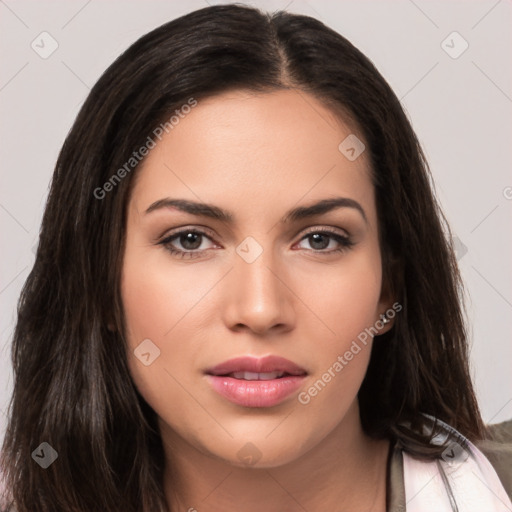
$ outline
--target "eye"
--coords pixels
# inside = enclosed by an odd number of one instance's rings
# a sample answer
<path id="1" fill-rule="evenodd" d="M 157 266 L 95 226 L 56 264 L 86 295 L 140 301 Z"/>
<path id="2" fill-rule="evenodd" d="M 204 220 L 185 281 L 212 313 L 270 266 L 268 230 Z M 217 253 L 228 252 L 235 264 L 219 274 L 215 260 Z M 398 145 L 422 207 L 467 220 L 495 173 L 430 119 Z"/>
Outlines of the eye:
<path id="1" fill-rule="evenodd" d="M 200 257 L 203 252 L 216 246 L 209 234 L 195 228 L 189 228 L 172 233 L 159 242 L 159 245 L 163 245 L 173 256 L 180 258 L 193 258 Z M 311 251 L 311 252 L 328 254 L 341 252 L 349 249 L 354 243 L 349 236 L 331 230 L 325 229 L 320 230 L 317 228 L 306 233 L 299 243 L 299 248 Z M 308 243 L 309 247 L 300 247 L 300 243 Z"/>
<path id="2" fill-rule="evenodd" d="M 215 246 L 209 236 L 205 232 L 195 229 L 185 229 L 180 231 L 173 233 L 162 240 L 159 244 L 164 246 L 171 254 L 181 258 L 191 258 L 199 256 L 201 252 L 206 250 Z M 210 244 L 207 243 L 209 240 Z"/>
<path id="3" fill-rule="evenodd" d="M 315 252 L 334 253 L 340 252 L 348 249 L 355 244 L 354 243 L 349 236 L 336 232 L 328 230 L 320 230 L 316 229 L 316 230 L 308 232 L 301 240 L 299 243 L 305 242 L 311 247 L 300 247 L 300 248 L 312 250 Z"/>

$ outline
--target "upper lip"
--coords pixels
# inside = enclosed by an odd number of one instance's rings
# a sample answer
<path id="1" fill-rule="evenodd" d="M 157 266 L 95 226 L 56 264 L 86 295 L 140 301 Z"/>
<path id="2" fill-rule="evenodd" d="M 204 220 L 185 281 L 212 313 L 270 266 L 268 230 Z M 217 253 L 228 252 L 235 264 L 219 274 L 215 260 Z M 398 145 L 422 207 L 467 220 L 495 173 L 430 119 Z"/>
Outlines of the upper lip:
<path id="1" fill-rule="evenodd" d="M 272 355 L 260 358 L 248 356 L 239 357 L 228 360 L 206 370 L 207 374 L 217 376 L 226 375 L 235 372 L 251 372 L 255 373 L 282 372 L 292 375 L 306 375 L 307 373 L 304 369 L 291 361 L 282 357 Z"/>

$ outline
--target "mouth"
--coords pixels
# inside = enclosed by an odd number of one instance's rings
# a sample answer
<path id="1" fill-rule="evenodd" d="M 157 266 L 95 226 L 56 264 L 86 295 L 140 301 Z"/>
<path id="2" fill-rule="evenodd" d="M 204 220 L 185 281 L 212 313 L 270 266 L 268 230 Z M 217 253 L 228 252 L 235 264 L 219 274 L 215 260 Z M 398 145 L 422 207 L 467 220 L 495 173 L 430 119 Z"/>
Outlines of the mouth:
<path id="1" fill-rule="evenodd" d="M 244 357 L 232 359 L 207 370 L 205 374 L 213 390 L 232 403 L 245 407 L 272 407 L 281 403 L 301 387 L 308 372 L 298 365 L 286 359 L 275 356 L 268 356 L 264 358 Z"/>
<path id="2" fill-rule="evenodd" d="M 226 374 L 216 376 L 220 376 L 229 377 L 236 379 L 240 379 L 249 381 L 253 381 L 258 380 L 265 381 L 283 378 L 283 377 L 293 375 L 283 371 L 261 372 L 237 371 L 239 372 L 233 372 Z"/>
<path id="3" fill-rule="evenodd" d="M 231 359 L 206 370 L 206 374 L 217 376 L 229 376 L 246 380 L 268 380 L 282 377 L 285 375 L 298 376 L 307 374 L 306 370 L 295 363 L 289 360 L 279 356 L 270 355 L 265 357 L 259 358 L 251 356 L 244 356 Z"/>

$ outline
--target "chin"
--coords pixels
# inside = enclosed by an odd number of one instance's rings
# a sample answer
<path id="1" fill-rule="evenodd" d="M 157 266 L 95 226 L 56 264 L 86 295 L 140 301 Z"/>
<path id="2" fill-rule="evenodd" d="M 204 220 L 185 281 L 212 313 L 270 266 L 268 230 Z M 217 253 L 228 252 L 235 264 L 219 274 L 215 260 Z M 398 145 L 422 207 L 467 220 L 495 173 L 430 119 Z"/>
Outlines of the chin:
<path id="1" fill-rule="evenodd" d="M 246 438 L 239 441 L 230 440 L 225 446 L 205 447 L 210 455 L 227 463 L 238 468 L 255 469 L 267 469 L 279 467 L 292 463 L 301 457 L 311 447 L 306 447 L 306 444 L 314 445 L 314 442 L 306 443 L 305 439 L 293 439 L 290 437 L 285 437 L 281 435 L 272 440 L 263 438 L 250 441 Z"/>

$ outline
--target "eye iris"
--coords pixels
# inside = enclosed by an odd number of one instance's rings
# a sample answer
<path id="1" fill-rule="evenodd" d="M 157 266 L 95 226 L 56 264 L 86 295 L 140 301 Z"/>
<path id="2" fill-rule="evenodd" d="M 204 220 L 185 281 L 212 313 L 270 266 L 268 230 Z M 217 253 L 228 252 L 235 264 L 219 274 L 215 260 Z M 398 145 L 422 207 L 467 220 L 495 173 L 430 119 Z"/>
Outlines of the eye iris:
<path id="1" fill-rule="evenodd" d="M 311 245 L 314 249 L 325 249 L 329 244 L 329 237 L 323 234 L 319 233 L 316 233 L 309 236 Z"/>
<path id="2" fill-rule="evenodd" d="M 188 250 L 193 250 L 198 248 L 201 244 L 201 235 L 197 233 L 190 232 L 180 236 L 179 240 L 183 247 Z"/>

